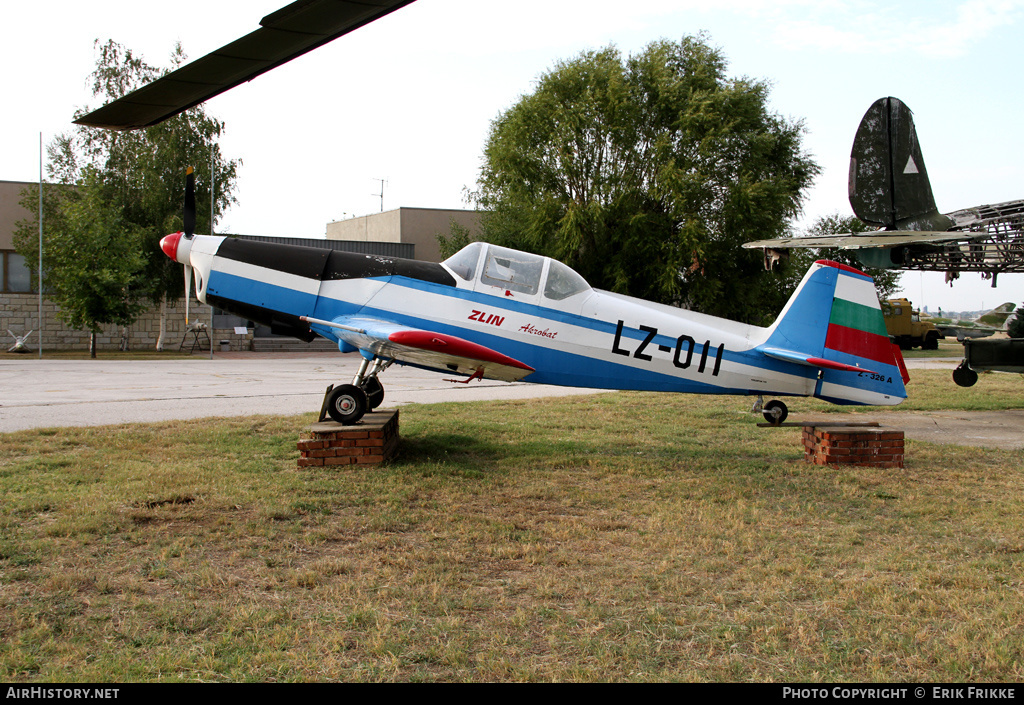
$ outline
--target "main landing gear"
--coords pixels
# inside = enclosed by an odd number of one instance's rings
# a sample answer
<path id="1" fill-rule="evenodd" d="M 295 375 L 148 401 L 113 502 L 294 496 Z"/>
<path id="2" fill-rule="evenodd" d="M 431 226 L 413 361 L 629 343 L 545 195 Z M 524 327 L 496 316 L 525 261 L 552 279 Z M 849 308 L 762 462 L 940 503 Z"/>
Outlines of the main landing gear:
<path id="1" fill-rule="evenodd" d="M 351 384 L 347 384 L 329 387 L 325 395 L 324 403 L 321 413 L 321 421 L 327 413 L 335 421 L 343 425 L 352 425 L 358 422 L 366 413 L 379 407 L 384 398 L 384 389 L 378 378 L 379 374 L 392 364 L 394 360 L 375 357 L 371 360 L 364 358 Z"/>
<path id="2" fill-rule="evenodd" d="M 777 426 L 782 424 L 788 416 L 788 408 L 784 402 L 777 400 L 770 401 L 764 405 L 762 396 L 759 394 L 751 412 L 756 413 L 760 412 L 767 423 Z"/>

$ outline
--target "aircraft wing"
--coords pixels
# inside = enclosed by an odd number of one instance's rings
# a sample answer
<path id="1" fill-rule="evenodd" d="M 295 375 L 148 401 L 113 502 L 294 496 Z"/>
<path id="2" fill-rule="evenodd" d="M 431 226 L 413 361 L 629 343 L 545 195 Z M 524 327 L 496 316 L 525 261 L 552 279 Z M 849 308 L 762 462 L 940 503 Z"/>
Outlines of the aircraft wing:
<path id="1" fill-rule="evenodd" d="M 949 325 L 940 325 L 936 324 L 936 329 L 945 336 L 950 337 L 955 337 L 959 342 L 966 338 L 980 338 L 992 336 L 997 330 L 993 328 Z"/>
<path id="2" fill-rule="evenodd" d="M 76 120 L 76 124 L 120 130 L 129 130 L 155 125 L 213 97 L 396 10 L 415 0 L 298 0 L 260 20 L 261 28 L 128 94 Z"/>
<path id="3" fill-rule="evenodd" d="M 831 236 L 782 238 L 744 243 L 743 247 L 747 249 L 762 248 L 780 249 L 799 248 L 829 248 L 852 249 L 893 247 L 912 244 L 937 244 L 964 241 L 986 237 L 986 233 L 973 233 L 950 231 L 876 231 L 875 233 L 857 234 L 844 234 Z"/>
<path id="4" fill-rule="evenodd" d="M 314 328 L 330 328 L 333 336 L 358 349 L 368 351 L 380 357 L 425 367 L 506 381 L 517 381 L 534 372 L 534 368 L 488 347 L 448 334 L 413 328 L 378 319 L 359 317 L 340 317 L 332 321 L 301 317 Z"/>

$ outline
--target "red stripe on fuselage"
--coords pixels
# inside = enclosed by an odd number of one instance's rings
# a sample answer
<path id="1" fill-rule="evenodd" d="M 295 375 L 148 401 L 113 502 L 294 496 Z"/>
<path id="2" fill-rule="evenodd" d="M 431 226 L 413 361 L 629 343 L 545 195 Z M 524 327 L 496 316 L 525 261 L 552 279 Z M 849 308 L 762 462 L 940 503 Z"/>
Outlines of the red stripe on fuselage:
<path id="1" fill-rule="evenodd" d="M 444 353 L 457 357 L 467 358 L 486 363 L 490 362 L 533 372 L 534 368 L 491 349 L 454 336 L 424 331 L 398 331 L 389 336 L 390 341 L 399 344 L 434 352 Z"/>
<path id="2" fill-rule="evenodd" d="M 888 337 L 870 333 L 856 329 L 834 324 L 829 324 L 824 348 L 847 354 L 861 357 L 889 365 L 896 365 L 892 351 L 891 342 Z"/>

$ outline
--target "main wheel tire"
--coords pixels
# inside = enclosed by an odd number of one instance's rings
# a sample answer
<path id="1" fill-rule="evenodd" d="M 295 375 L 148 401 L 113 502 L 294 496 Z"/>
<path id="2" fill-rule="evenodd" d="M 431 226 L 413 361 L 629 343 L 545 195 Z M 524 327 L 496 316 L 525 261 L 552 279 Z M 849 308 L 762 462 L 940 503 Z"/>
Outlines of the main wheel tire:
<path id="1" fill-rule="evenodd" d="M 379 407 L 384 399 L 384 389 L 377 377 L 371 377 L 366 381 L 362 387 L 367 396 L 368 404 L 368 410 L 372 411 Z"/>
<path id="2" fill-rule="evenodd" d="M 922 350 L 937 350 L 939 338 L 937 333 L 933 331 L 928 333 L 922 345 Z"/>
<path id="3" fill-rule="evenodd" d="M 358 422 L 366 412 L 368 408 L 367 394 L 357 386 L 349 384 L 335 387 L 328 396 L 328 413 L 334 421 L 343 425 L 352 425 Z"/>
<path id="4" fill-rule="evenodd" d="M 775 425 L 779 425 L 784 422 L 788 415 L 788 409 L 784 402 L 777 400 L 773 400 L 764 405 L 763 412 L 763 416 L 768 423 Z"/>
<path id="5" fill-rule="evenodd" d="M 967 387 L 973 386 L 978 381 L 978 375 L 976 371 L 966 365 L 966 363 L 961 363 L 952 373 L 953 380 L 958 386 Z"/>

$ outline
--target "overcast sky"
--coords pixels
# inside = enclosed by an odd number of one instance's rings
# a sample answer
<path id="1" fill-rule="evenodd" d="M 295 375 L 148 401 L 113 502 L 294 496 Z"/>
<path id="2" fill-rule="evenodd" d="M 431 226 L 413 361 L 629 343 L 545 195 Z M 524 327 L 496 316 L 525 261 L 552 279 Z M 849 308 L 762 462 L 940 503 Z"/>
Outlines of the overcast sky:
<path id="1" fill-rule="evenodd" d="M 703 31 L 728 59 L 731 74 L 770 81 L 772 110 L 806 124 L 805 148 L 824 169 L 807 200 L 801 225 L 827 214 L 851 214 L 845 190 L 850 146 L 863 112 L 879 97 L 896 96 L 912 108 L 939 211 L 1024 198 L 1024 94 L 1020 87 L 1024 50 L 1024 0 L 827 1 L 823 0 L 516 0 L 419 0 L 411 5 L 209 102 L 208 110 L 228 125 L 221 149 L 229 157 L 242 159 L 235 206 L 217 225 L 221 232 L 322 238 L 327 222 L 379 211 L 382 178 L 385 210 L 401 207 L 465 208 L 464 189 L 474 189 L 490 121 L 532 89 L 536 78 L 559 61 L 613 44 L 627 55 L 662 37 L 672 40 Z M 0 32 L 5 107 L 0 123 L 0 180 L 37 181 L 40 131 L 46 143 L 69 129 L 76 107 L 99 107 L 88 91 L 87 77 L 96 62 L 95 40 L 115 39 L 154 64 L 165 65 L 176 40 L 193 60 L 254 30 L 265 15 L 287 4 L 287 0 L 95 0 L 43 0 L 8 4 Z M 994 290 L 976 274 L 965 274 L 953 288 L 942 284 L 942 274 L 907 273 L 903 290 L 915 303 L 955 310 L 1024 302 L 1024 275 L 1003 276 Z"/>

